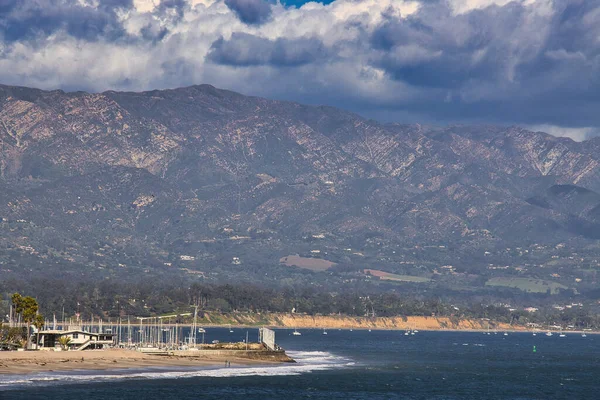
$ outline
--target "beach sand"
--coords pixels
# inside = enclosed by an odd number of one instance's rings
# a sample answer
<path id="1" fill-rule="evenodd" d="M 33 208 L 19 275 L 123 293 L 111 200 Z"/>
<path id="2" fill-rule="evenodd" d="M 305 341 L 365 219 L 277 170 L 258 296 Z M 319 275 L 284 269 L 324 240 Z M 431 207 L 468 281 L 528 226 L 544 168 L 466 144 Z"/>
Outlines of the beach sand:
<path id="1" fill-rule="evenodd" d="M 72 351 L 0 351 L 0 374 L 24 374 L 42 372 L 78 370 L 100 370 L 155 367 L 192 367 L 196 366 L 213 367 L 225 366 L 226 361 L 230 362 L 232 367 L 241 365 L 264 364 L 273 361 L 263 360 L 255 360 L 244 358 L 207 355 L 180 356 L 170 355 L 169 356 L 145 354 L 132 350 L 116 349 L 106 350 Z"/>

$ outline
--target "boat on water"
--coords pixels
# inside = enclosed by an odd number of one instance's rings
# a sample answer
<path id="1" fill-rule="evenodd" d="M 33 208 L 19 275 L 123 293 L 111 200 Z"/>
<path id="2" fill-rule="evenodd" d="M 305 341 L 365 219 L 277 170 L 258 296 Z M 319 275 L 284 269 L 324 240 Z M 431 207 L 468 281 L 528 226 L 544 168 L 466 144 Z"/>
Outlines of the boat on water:
<path id="1" fill-rule="evenodd" d="M 297 329 L 295 329 L 292 334 L 292 335 L 296 336 L 300 336 L 302 335 L 301 332 L 297 331 Z"/>
<path id="2" fill-rule="evenodd" d="M 324 327 L 322 334 L 325 335 L 327 335 L 328 334 L 326 330 L 325 329 Z"/>
<path id="3" fill-rule="evenodd" d="M 587 337 L 586 333 L 582 333 L 581 337 L 585 338 L 586 337 Z"/>
<path id="4" fill-rule="evenodd" d="M 546 332 L 546 336 L 553 336 L 552 332 L 551 331 L 547 331 L 549 332 Z"/>

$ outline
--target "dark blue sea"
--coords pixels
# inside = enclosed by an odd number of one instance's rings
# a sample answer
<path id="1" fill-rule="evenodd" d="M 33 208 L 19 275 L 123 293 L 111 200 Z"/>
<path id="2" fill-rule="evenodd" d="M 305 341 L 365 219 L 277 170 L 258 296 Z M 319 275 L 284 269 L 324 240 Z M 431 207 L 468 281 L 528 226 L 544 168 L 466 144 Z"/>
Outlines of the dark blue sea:
<path id="1" fill-rule="evenodd" d="M 327 399 L 600 399 L 600 336 L 590 335 L 585 338 L 572 332 L 562 339 L 556 334 L 550 338 L 539 332 L 535 337 L 530 333 L 491 334 L 456 332 L 420 332 L 412 336 L 405 336 L 403 331 L 350 331 L 329 330 L 327 336 L 318 330 L 301 330 L 303 336 L 291 336 L 291 330 L 277 330 L 277 341 L 299 363 L 273 366 L 232 367 L 228 368 L 162 369 L 53 373 L 25 376 L 0 376 L 0 399 L 86 399 L 132 399 L 139 400 L 162 399 Z M 240 341 L 246 336 L 246 329 L 234 329 L 233 334 L 226 329 L 208 329 L 205 340 Z M 250 338 L 256 337 L 256 329 L 249 329 Z"/>

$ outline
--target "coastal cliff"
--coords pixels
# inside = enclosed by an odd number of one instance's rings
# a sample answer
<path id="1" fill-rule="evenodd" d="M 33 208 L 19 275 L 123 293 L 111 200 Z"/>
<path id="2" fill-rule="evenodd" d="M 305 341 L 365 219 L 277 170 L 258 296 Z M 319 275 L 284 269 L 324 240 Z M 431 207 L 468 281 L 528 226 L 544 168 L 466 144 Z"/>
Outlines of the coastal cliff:
<path id="1" fill-rule="evenodd" d="M 489 322 L 489 329 L 512 330 L 526 330 L 523 326 L 478 319 L 466 319 L 455 317 L 398 316 L 394 317 L 357 317 L 337 315 L 321 316 L 316 316 L 300 314 L 292 314 L 274 313 L 270 314 L 236 313 L 225 314 L 213 313 L 205 313 L 201 323 L 208 325 L 259 325 L 284 328 L 320 328 L 343 329 L 393 329 L 404 330 L 409 329 L 432 330 L 487 330 Z"/>

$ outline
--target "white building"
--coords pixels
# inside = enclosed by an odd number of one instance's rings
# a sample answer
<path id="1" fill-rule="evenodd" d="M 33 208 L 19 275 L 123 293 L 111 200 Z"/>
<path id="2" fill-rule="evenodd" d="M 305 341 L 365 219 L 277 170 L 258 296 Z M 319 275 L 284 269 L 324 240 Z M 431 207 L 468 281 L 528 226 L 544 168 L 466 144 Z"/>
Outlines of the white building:
<path id="1" fill-rule="evenodd" d="M 93 333 L 78 329 L 70 329 L 68 330 L 47 330 L 39 332 L 39 349 L 62 349 L 59 340 L 62 337 L 68 337 L 69 339 L 68 350 L 100 349 L 113 344 L 114 342 L 114 335 L 109 333 Z"/>

